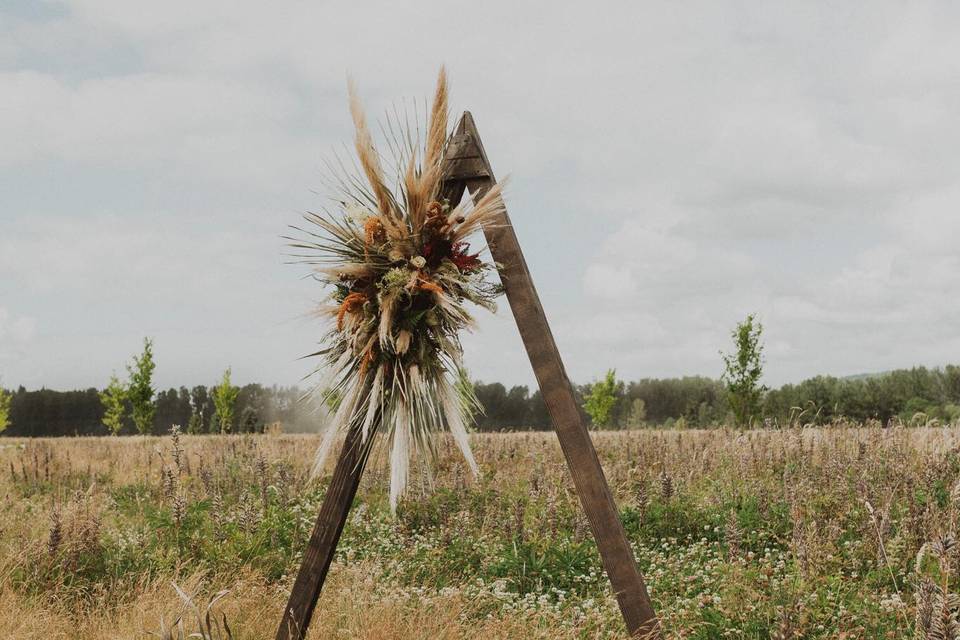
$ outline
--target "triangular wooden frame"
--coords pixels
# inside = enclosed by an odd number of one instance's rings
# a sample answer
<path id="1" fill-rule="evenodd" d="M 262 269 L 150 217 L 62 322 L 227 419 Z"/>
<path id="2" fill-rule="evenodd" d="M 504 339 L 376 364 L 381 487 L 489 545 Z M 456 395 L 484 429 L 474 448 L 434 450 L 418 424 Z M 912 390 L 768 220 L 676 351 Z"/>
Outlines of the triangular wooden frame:
<path id="1" fill-rule="evenodd" d="M 588 431 L 581 418 L 574 394 L 508 215 L 505 210 L 502 219 L 483 229 L 493 260 L 499 264 L 501 280 L 572 476 L 628 630 L 632 636 L 660 640 L 660 627 Z M 347 435 L 276 636 L 276 640 L 300 640 L 304 639 L 369 454 L 369 447 L 362 445 L 359 433 L 351 431 Z M 444 179 L 441 196 L 451 202 L 458 202 L 466 189 L 476 201 L 496 182 L 471 114 L 465 112 L 447 144 Z"/>

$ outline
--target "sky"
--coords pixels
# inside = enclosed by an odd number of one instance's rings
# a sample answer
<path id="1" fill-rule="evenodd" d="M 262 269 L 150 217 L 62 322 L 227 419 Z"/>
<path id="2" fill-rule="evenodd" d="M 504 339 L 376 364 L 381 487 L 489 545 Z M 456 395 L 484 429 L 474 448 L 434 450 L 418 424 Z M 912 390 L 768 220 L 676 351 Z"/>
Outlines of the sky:
<path id="1" fill-rule="evenodd" d="M 324 205 L 325 160 L 353 138 L 345 94 L 348 74 L 355 80 L 372 119 L 429 96 L 441 63 L 450 73 L 453 112 L 471 109 L 497 175 L 510 177 L 506 203 L 571 379 L 584 383 L 615 367 L 620 378 L 719 375 L 733 326 L 751 312 L 764 323 L 767 384 L 777 385 L 819 374 L 843 375 L 960 361 L 960 8 L 956 3 L 564 2 L 445 2 L 249 1 L 5 0 L 0 6 L 0 385 L 64 389 L 105 385 L 112 371 L 121 374 L 146 335 L 154 338 L 159 387 L 214 383 L 229 365 L 237 383 L 297 384 L 313 367 L 299 356 L 310 352 L 324 330 L 307 312 L 324 296 L 303 265 L 289 264 L 281 235 L 305 213 Z M 464 339 L 467 365 L 475 379 L 530 385 L 534 378 L 505 300 L 496 316 L 478 310 L 479 329 Z"/>

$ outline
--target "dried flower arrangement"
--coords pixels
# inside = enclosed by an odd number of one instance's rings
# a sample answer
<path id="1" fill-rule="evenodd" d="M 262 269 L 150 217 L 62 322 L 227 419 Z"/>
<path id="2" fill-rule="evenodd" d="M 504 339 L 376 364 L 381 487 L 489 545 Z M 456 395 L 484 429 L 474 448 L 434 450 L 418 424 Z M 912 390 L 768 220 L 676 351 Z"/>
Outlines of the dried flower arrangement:
<path id="1" fill-rule="evenodd" d="M 422 146 L 418 129 L 397 117 L 390 127 L 397 178 L 389 184 L 354 87 L 350 85 L 350 107 L 356 131 L 355 148 L 361 170 L 352 175 L 342 170 L 333 177 L 337 206 L 331 211 L 307 214 L 308 229 L 297 228 L 303 237 L 291 239 L 300 259 L 314 266 L 316 279 L 333 288 L 331 303 L 319 311 L 332 325 L 317 353 L 327 374 L 318 388 L 330 405 L 336 407 L 317 454 L 315 473 L 320 472 L 338 434 L 359 429 L 364 445 L 371 446 L 373 438 L 384 438 L 390 452 L 392 508 L 406 488 L 411 456 L 424 455 L 428 461 L 435 455 L 437 435 L 447 427 L 474 473 L 477 467 L 468 444 L 467 425 L 479 405 L 463 374 L 460 332 L 474 326 L 467 302 L 493 310 L 502 286 L 486 277 L 496 267 L 469 250 L 468 237 L 503 214 L 501 185 L 494 186 L 478 202 L 446 203 L 440 194 L 447 141 L 448 97 L 445 72 L 441 70 Z"/>

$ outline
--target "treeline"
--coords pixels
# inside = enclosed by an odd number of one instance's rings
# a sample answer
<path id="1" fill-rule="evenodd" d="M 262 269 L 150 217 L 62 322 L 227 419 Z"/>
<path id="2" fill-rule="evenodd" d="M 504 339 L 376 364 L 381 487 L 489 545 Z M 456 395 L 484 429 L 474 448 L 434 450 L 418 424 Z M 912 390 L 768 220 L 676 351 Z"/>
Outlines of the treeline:
<path id="1" fill-rule="evenodd" d="M 107 435 L 111 432 L 104 424 L 104 410 L 98 390 L 56 391 L 45 389 L 29 391 L 21 387 L 9 395 L 9 425 L 2 435 L 27 436 Z M 281 423 L 286 430 L 303 431 L 314 428 L 318 420 L 316 412 L 300 400 L 301 392 L 297 387 L 267 387 L 257 384 L 249 384 L 238 388 L 235 404 L 236 417 L 231 432 L 261 433 L 270 423 Z M 159 391 L 154 398 L 155 408 L 150 433 L 157 434 L 167 433 L 174 424 L 191 433 L 219 433 L 222 429 L 217 422 L 213 388 L 201 385 Z M 124 416 L 120 434 L 139 433 L 128 409 Z"/>
<path id="2" fill-rule="evenodd" d="M 656 426 L 671 423 L 682 418 L 687 424 L 706 426 L 719 423 L 726 418 L 727 409 L 723 383 L 709 378 L 697 376 L 671 379 L 645 379 L 628 383 L 618 382 L 609 425 L 614 428 L 630 428 L 648 425 Z M 477 381 L 474 385 L 476 394 L 484 408 L 484 414 L 476 417 L 476 429 L 483 431 L 538 429 L 550 429 L 552 424 L 540 391 L 530 392 L 527 386 L 514 386 L 508 389 L 499 383 L 486 384 Z M 592 385 L 575 385 L 575 394 L 583 419 L 589 420 L 587 413 L 583 411 L 584 397 L 590 393 Z"/>
<path id="3" fill-rule="evenodd" d="M 795 385 L 789 384 L 766 393 L 764 400 L 765 415 L 784 421 L 793 418 L 821 423 L 843 418 L 861 421 L 875 419 L 886 423 L 895 418 L 907 423 L 913 420 L 952 422 L 960 420 L 960 366 L 949 365 L 941 369 L 930 369 L 922 367 L 894 371 L 879 375 L 839 379 L 827 376 L 818 376 Z"/>
<path id="4" fill-rule="evenodd" d="M 885 424 L 897 419 L 904 423 L 935 420 L 946 423 L 960 421 L 960 366 L 950 365 L 943 368 L 916 368 L 897 370 L 882 374 L 844 378 L 820 376 L 764 392 L 760 402 L 762 423 L 773 427 L 797 423 L 825 424 L 842 419 L 857 421 L 877 420 Z M 669 379 L 646 379 L 630 382 L 617 381 L 608 426 L 612 428 L 633 428 L 645 426 L 692 427 L 706 428 L 733 424 L 727 387 L 721 381 L 700 376 Z M 477 418 L 477 427 L 481 430 L 550 428 L 551 423 L 539 391 L 531 394 L 526 386 L 516 386 L 509 389 L 498 383 L 491 384 L 475 383 L 476 392 L 487 413 Z M 589 396 L 593 385 L 577 386 L 578 405 L 582 407 L 584 397 Z"/>
<path id="5" fill-rule="evenodd" d="M 880 375 L 851 378 L 820 376 L 765 392 L 762 399 L 763 422 L 774 427 L 798 422 L 824 424 L 838 419 L 912 422 L 935 420 L 950 422 L 960 420 L 960 366 L 951 365 L 941 369 L 917 368 L 894 371 Z M 630 383 L 617 381 L 608 428 L 635 428 L 645 426 L 692 427 L 708 428 L 732 423 L 726 389 L 723 383 L 703 376 L 668 379 L 644 379 Z M 104 410 L 97 389 L 61 392 L 44 389 L 29 391 L 21 387 L 9 394 L 9 426 L 3 435 L 20 436 L 104 435 L 109 432 L 103 424 Z M 323 414 L 300 400 L 302 393 L 298 388 L 251 384 L 238 387 L 232 433 L 261 432 L 270 423 L 280 423 L 285 431 L 314 431 L 323 421 Z M 475 391 L 486 412 L 475 417 L 475 429 L 482 431 L 550 429 L 551 421 L 539 389 L 531 393 L 528 387 L 476 382 Z M 220 433 L 213 396 L 215 387 L 198 386 L 157 392 L 152 434 L 167 433 L 173 423 L 192 433 Z M 593 387 L 583 384 L 575 389 L 580 406 Z M 137 433 L 128 411 L 120 434 Z"/>

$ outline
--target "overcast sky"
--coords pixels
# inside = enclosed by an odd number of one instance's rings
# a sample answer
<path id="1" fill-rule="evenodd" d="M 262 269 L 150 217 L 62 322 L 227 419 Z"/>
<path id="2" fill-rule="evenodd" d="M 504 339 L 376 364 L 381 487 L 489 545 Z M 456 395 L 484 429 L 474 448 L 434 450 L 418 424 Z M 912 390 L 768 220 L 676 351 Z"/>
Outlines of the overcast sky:
<path id="1" fill-rule="evenodd" d="M 821 373 L 839 375 L 960 361 L 960 21 L 956 3 L 772 3 L 420 2 L 416 3 L 73 0 L 5 0 L 0 6 L 0 378 L 4 387 L 99 387 L 139 349 L 143 336 L 155 338 L 160 386 L 212 383 L 228 364 L 238 382 L 296 383 L 311 367 L 297 357 L 310 351 L 322 329 L 304 315 L 321 294 L 302 266 L 284 264 L 282 233 L 306 211 L 322 205 L 323 159 L 351 137 L 344 78 L 353 75 L 372 117 L 398 102 L 428 96 L 441 62 L 450 70 L 453 111 L 472 110 L 496 172 L 511 177 L 507 204 L 570 375 L 583 383 L 614 366 L 622 378 L 720 373 L 719 352 L 735 322 L 756 311 L 765 325 L 768 384 L 778 384 Z M 466 339 L 468 367 L 478 379 L 529 384 L 532 375 L 505 301 L 497 317 L 480 312 L 480 331 Z"/>

